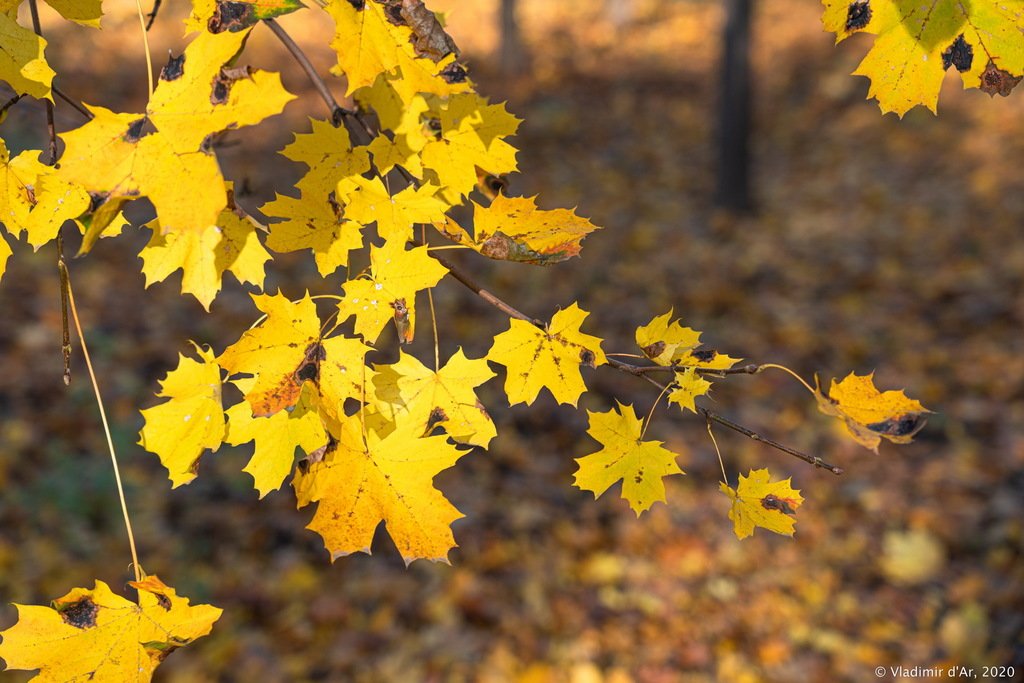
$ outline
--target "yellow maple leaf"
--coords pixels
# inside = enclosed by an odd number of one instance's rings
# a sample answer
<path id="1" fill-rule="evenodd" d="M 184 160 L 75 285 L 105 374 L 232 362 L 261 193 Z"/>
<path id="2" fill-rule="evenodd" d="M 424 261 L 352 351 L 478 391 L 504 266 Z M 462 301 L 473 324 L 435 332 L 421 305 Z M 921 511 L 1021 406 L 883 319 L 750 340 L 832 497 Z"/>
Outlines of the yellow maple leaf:
<path id="1" fill-rule="evenodd" d="M 307 528 L 321 535 L 332 559 L 356 552 L 369 552 L 375 530 L 382 520 L 406 564 L 419 559 L 447 562 L 448 551 L 456 545 L 449 524 L 463 516 L 431 483 L 439 472 L 452 466 L 465 453 L 452 446 L 444 435 L 421 437 L 421 427 L 402 421 L 384 438 L 371 429 L 364 436 L 358 417 L 344 419 L 334 449 L 326 449 L 323 459 L 298 468 L 294 483 L 300 507 L 318 501 L 317 511 Z"/>
<path id="2" fill-rule="evenodd" d="M 643 422 L 637 417 L 632 406 L 618 403 L 618 411 L 612 410 L 602 413 L 588 411 L 589 421 L 588 434 L 604 446 L 599 451 L 576 459 L 578 466 L 574 482 L 578 488 L 593 492 L 598 498 L 614 483 L 622 480 L 622 496 L 638 516 L 658 501 L 665 502 L 664 477 L 676 474 L 684 474 L 676 462 L 678 455 L 664 448 L 661 441 L 642 441 Z"/>
<path id="3" fill-rule="evenodd" d="M 52 603 L 52 607 L 17 604 L 18 622 L 1 634 L 0 655 L 6 662 L 8 670 L 40 670 L 32 680 L 40 683 L 76 681 L 111 681 L 141 683 L 151 680 L 154 670 L 173 651 L 209 633 L 223 611 L 210 605 L 190 605 L 188 600 L 153 574 L 142 581 L 128 583 L 138 591 L 138 603 L 134 603 L 112 592 L 105 582 L 97 580 L 93 589 L 75 588 Z"/>
<path id="4" fill-rule="evenodd" d="M 657 364 L 665 366 L 672 365 L 710 369 L 728 369 L 741 359 L 731 357 L 711 349 L 702 348 L 700 341 L 701 332 L 682 326 L 678 320 L 672 320 L 673 308 L 668 313 L 655 317 L 649 324 L 636 328 L 635 339 L 645 356 Z"/>
<path id="5" fill-rule="evenodd" d="M 338 305 L 339 322 L 355 315 L 355 332 L 363 337 L 368 343 L 374 343 L 389 320 L 394 320 L 407 328 L 399 330 L 403 343 L 411 342 L 415 326 L 415 296 L 418 291 L 435 286 L 448 271 L 439 262 L 428 255 L 428 250 L 426 246 L 405 250 L 405 239 L 386 241 L 383 247 L 371 246 L 370 255 L 371 264 L 369 276 L 347 281 L 344 285 L 345 297 Z M 397 320 L 400 315 L 405 321 Z"/>
<path id="6" fill-rule="evenodd" d="M 245 332 L 238 341 L 226 348 L 216 361 L 232 375 L 239 373 L 253 375 L 256 379 L 245 395 L 255 416 L 268 416 L 297 404 L 304 382 L 318 379 L 320 366 L 325 354 L 320 339 L 320 322 L 314 302 L 307 293 L 302 299 L 293 302 L 279 292 L 275 294 L 252 295 L 255 306 L 267 316 L 260 324 Z"/>
<path id="7" fill-rule="evenodd" d="M 270 224 L 267 240 L 267 247 L 279 252 L 289 252 L 307 249 L 312 250 L 319 274 L 325 278 L 340 267 L 347 267 L 350 252 L 363 247 L 362 226 L 354 221 L 341 219 L 341 206 L 330 196 L 321 195 L 297 198 L 278 194 L 276 199 L 262 206 L 261 211 L 270 217 L 284 220 Z"/>
<path id="8" fill-rule="evenodd" d="M 452 192 L 445 197 L 455 205 L 460 197 L 469 193 L 477 183 L 477 167 L 493 175 L 509 173 L 517 170 L 516 149 L 503 139 L 516 133 L 520 120 L 507 112 L 502 104 L 489 105 L 486 99 L 474 93 L 454 95 L 439 113 L 440 139 L 427 143 L 421 153 L 423 166 L 433 172 L 427 179 L 434 179 L 441 187 Z"/>
<path id="9" fill-rule="evenodd" d="M 692 367 L 683 367 L 676 371 L 674 377 L 674 386 L 668 397 L 669 403 L 676 403 L 680 408 L 696 412 L 695 398 L 708 394 L 712 384 Z"/>
<path id="10" fill-rule="evenodd" d="M 224 129 L 250 125 L 279 112 L 294 96 L 282 89 L 278 75 L 236 67 L 224 67 L 239 51 L 249 30 L 236 33 L 200 34 L 187 47 L 183 55 L 172 57 L 161 72 L 159 83 L 144 114 L 115 113 L 101 107 L 88 107 L 95 117 L 81 127 L 60 135 L 67 146 L 59 169 L 61 177 L 107 199 L 134 199 L 144 195 L 152 200 L 163 232 L 192 230 L 203 231 L 215 222 L 228 201 L 224 183 L 215 155 L 207 148 L 211 135 Z"/>
<path id="11" fill-rule="evenodd" d="M 317 393 L 311 385 L 306 384 L 294 409 L 280 411 L 268 417 L 255 417 L 248 402 L 244 401 L 229 408 L 226 412 L 228 423 L 225 442 L 236 446 L 251 441 L 255 442 L 254 453 L 243 470 L 252 476 L 261 499 L 271 491 L 278 489 L 294 465 L 296 448 L 301 448 L 304 454 L 309 454 L 328 443 L 328 436 L 317 410 Z M 243 393 L 248 393 L 254 380 L 246 378 L 233 381 Z"/>
<path id="12" fill-rule="evenodd" d="M 13 17 L 0 11 L 0 81 L 6 81 L 16 93 L 29 95 L 38 99 L 46 99 L 53 101 L 51 86 L 55 72 L 46 61 L 44 52 L 47 42 L 31 30 L 21 26 L 15 21 L 16 9 Z"/>
<path id="13" fill-rule="evenodd" d="M 344 414 L 344 403 L 349 399 L 353 399 L 361 403 L 365 401 L 372 389 L 368 387 L 370 373 L 364 362 L 366 354 L 371 349 L 359 339 L 336 335 L 322 341 L 323 353 L 324 358 L 320 361 L 318 385 L 321 393 L 320 410 L 328 417 L 335 420 L 341 419 Z"/>
<path id="14" fill-rule="evenodd" d="M 64 18 L 84 26 L 99 28 L 102 15 L 102 0 L 45 0 L 47 4 L 61 14 Z"/>
<path id="15" fill-rule="evenodd" d="M 293 141 L 280 152 L 285 158 L 307 165 L 309 170 L 296 185 L 303 193 L 323 195 L 334 191 L 338 182 L 344 178 L 361 175 L 370 169 L 368 150 L 363 147 L 352 148 L 348 132 L 344 126 L 334 127 L 329 121 L 310 119 L 311 133 L 295 133 Z"/>
<path id="16" fill-rule="evenodd" d="M 298 0 L 192 0 L 192 12 L 186 20 L 186 34 L 196 31 L 208 31 L 212 33 L 220 33 L 226 31 L 236 32 L 250 27 L 262 20 L 284 15 L 306 7 Z"/>
<path id="17" fill-rule="evenodd" d="M 873 383 L 873 373 L 863 376 L 851 373 L 839 383 L 833 379 L 827 395 L 822 391 L 816 380 L 815 396 L 820 411 L 843 421 L 849 434 L 857 442 L 876 453 L 882 437 L 897 444 L 909 443 L 926 422 L 925 414 L 930 412 L 917 401 L 907 397 L 902 390 L 879 392 Z"/>
<path id="18" fill-rule="evenodd" d="M 339 182 L 336 195 L 345 202 L 344 217 L 366 225 L 376 222 L 378 235 L 386 241 L 405 242 L 413 237 L 413 227 L 415 223 L 432 223 L 443 219 L 448 206 L 434 196 L 438 187 L 429 185 L 417 187 L 409 186 L 393 196 L 388 192 L 379 176 L 369 179 L 359 176 Z"/>
<path id="19" fill-rule="evenodd" d="M 329 0 L 324 8 L 335 22 L 335 35 L 330 44 L 337 54 L 338 63 L 331 71 L 347 77 L 348 83 L 346 95 L 351 95 L 356 89 L 372 85 L 378 76 L 399 66 L 398 56 L 404 43 L 409 39 L 410 31 L 389 21 L 383 4 L 375 2 L 340 0 Z"/>
<path id="20" fill-rule="evenodd" d="M 272 258 L 259 241 L 257 229 L 258 225 L 252 218 L 235 208 L 227 208 L 221 212 L 216 224 L 203 229 L 163 233 L 157 220 L 145 226 L 154 230 L 150 240 L 139 254 L 143 262 L 142 272 L 146 278 L 146 287 L 163 280 L 179 268 L 183 271 L 181 292 L 194 295 L 207 311 L 220 289 L 223 273 L 230 270 L 240 282 L 262 287 L 265 277 L 265 263 Z"/>
<path id="21" fill-rule="evenodd" d="M 6 147 L 0 140 L 0 219 L 15 238 L 25 232 L 28 243 L 36 249 L 55 238 L 60 228 L 66 221 L 76 219 L 89 209 L 91 200 L 84 188 L 65 181 L 55 174 L 55 169 L 42 163 L 39 159 L 41 153 L 37 150 L 26 150 L 13 159 L 9 159 Z"/>
<path id="22" fill-rule="evenodd" d="M 879 35 L 854 74 L 872 79 L 868 97 L 876 97 L 883 113 L 892 111 L 901 117 L 914 106 L 922 103 L 935 113 L 941 85 L 946 71 L 955 67 L 960 74 L 965 88 L 980 87 L 991 95 L 1007 95 L 1024 75 L 1024 15 L 1019 4 L 1000 0 L 973 0 L 969 2 L 942 0 L 920 3 L 902 0 L 824 0 L 823 22 L 826 29 L 835 33 L 837 43 L 857 32 L 865 32 Z"/>
<path id="23" fill-rule="evenodd" d="M 213 352 L 194 345 L 199 357 L 198 361 L 179 354 L 179 364 L 161 383 L 161 390 L 157 395 L 170 400 L 156 406 L 141 411 L 144 421 L 139 442 L 145 449 L 158 455 L 161 462 L 168 471 L 173 488 L 188 483 L 195 478 L 199 460 L 205 450 L 217 450 L 225 433 L 225 420 L 221 400 L 221 376 Z"/>
<path id="24" fill-rule="evenodd" d="M 771 483 L 768 469 L 750 470 L 748 477 L 740 475 L 738 486 L 735 490 L 724 483 L 719 484 L 721 492 L 729 496 L 732 502 L 728 517 L 734 522 L 734 531 L 739 540 L 752 535 L 756 526 L 782 535 L 793 536 L 796 521 L 793 516 L 803 501 L 799 491 L 791 488 L 791 479 Z"/>
<path id="25" fill-rule="evenodd" d="M 400 351 L 399 361 L 393 364 L 374 367 L 373 387 L 377 406 L 391 421 L 406 420 L 423 434 L 429 434 L 436 426 L 443 426 L 447 434 L 457 442 L 486 448 L 491 439 L 496 436 L 496 429 L 488 413 L 475 394 L 473 389 L 495 376 L 485 359 L 468 359 L 460 347 L 442 368 L 435 372 L 424 365 L 415 357 Z"/>
<path id="26" fill-rule="evenodd" d="M 575 406 L 580 395 L 587 390 L 580 371 L 581 366 L 595 367 L 606 363 L 605 353 L 600 349 L 601 339 L 581 332 L 580 326 L 589 313 L 581 310 L 575 302 L 571 306 L 556 312 L 544 330 L 518 318 L 510 320 L 510 329 L 496 336 L 486 358 L 507 367 L 505 388 L 511 406 L 521 402 L 532 405 L 542 387 L 547 388 L 558 403 L 565 403 Z"/>
<path id="27" fill-rule="evenodd" d="M 565 209 L 541 210 L 535 204 L 535 198 L 507 197 L 499 194 L 487 208 L 474 202 L 474 237 L 470 236 L 450 219 L 447 227 L 440 229 L 448 236 L 490 258 L 541 265 L 551 265 L 579 255 L 582 239 L 599 228 L 586 219 L 575 215 L 574 211 Z"/>
<path id="28" fill-rule="evenodd" d="M 400 166 L 417 178 L 422 178 L 423 168 L 418 149 L 414 149 L 413 145 L 421 141 L 426 144 L 426 136 L 412 136 L 404 134 L 395 134 L 394 140 L 384 135 L 379 135 L 367 145 L 367 149 L 373 157 L 374 165 L 381 176 L 385 175 L 396 166 Z"/>

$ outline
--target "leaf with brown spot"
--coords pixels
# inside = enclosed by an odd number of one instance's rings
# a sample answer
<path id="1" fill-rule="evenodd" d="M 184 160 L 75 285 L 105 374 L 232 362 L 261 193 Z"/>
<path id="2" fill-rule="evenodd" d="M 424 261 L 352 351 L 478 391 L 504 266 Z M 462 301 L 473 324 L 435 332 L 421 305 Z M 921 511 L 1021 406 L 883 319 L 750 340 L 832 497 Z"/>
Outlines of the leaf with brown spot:
<path id="1" fill-rule="evenodd" d="M 922 429 L 926 422 L 926 414 L 930 412 L 917 401 L 907 397 L 902 390 L 879 392 L 873 384 L 873 373 L 861 377 L 852 373 L 840 382 L 833 380 L 827 395 L 822 391 L 816 380 L 816 396 L 819 409 L 824 413 L 842 420 L 853 439 L 876 453 L 882 438 L 898 444 L 910 443 L 916 433 Z"/>
<path id="2" fill-rule="evenodd" d="M 97 580 L 93 589 L 75 588 L 48 607 L 33 605 L 17 605 L 19 621 L 1 634 L 0 653 L 9 670 L 40 670 L 34 681 L 96 681 L 141 682 L 150 680 L 156 667 L 174 650 L 208 634 L 223 611 L 210 605 L 192 605 L 154 575 L 128 584 L 137 589 L 139 598 L 137 604 L 113 593 L 105 583 Z"/>
<path id="3" fill-rule="evenodd" d="M 752 535 L 756 526 L 782 535 L 793 536 L 796 521 L 793 516 L 803 501 L 800 491 L 792 489 L 790 479 L 776 482 L 770 482 L 770 474 L 767 469 L 751 470 L 746 478 L 740 474 L 738 487 L 734 489 L 722 482 L 719 489 L 733 500 L 728 516 L 734 522 L 734 531 L 738 539 L 743 539 Z"/>

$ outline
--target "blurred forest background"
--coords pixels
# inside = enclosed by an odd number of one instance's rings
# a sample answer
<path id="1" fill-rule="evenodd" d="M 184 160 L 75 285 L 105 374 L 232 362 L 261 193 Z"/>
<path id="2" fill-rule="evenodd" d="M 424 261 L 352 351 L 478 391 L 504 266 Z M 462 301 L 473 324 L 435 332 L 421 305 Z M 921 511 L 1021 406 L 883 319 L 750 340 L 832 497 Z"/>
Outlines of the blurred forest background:
<path id="1" fill-rule="evenodd" d="M 840 478 L 721 429 L 715 430 L 730 476 L 765 465 L 805 495 L 793 540 L 761 531 L 744 543 L 735 539 L 719 487 L 719 467 L 702 419 L 661 408 L 649 433 L 680 453 L 685 476 L 668 480 L 668 501 L 637 520 L 615 490 L 599 499 L 571 487 L 574 459 L 593 450 L 584 414 L 543 397 L 534 407 L 509 410 L 497 379 L 481 392 L 500 430 L 490 452 L 473 452 L 435 481 L 467 517 L 456 523 L 452 566 L 417 562 L 407 569 L 382 533 L 371 556 L 344 557 L 332 565 L 288 487 L 259 502 L 246 473 L 247 447 L 205 456 L 196 482 L 173 492 L 159 461 L 136 445 L 141 408 L 153 406 L 158 383 L 191 339 L 222 349 L 257 317 L 246 292 L 231 280 L 207 316 L 193 298 L 179 297 L 177 276 L 145 291 L 137 255 L 149 231 L 133 230 L 70 265 L 75 290 L 114 428 L 143 565 L 192 599 L 226 609 L 211 636 L 168 659 L 157 675 L 162 681 L 484 681 L 489 682 L 868 681 L 876 666 L 1024 665 L 1024 140 L 1024 93 L 992 100 L 948 77 L 937 117 L 918 107 L 900 121 L 865 99 L 867 80 L 850 76 L 871 40 L 860 36 L 837 47 L 821 28 L 816 0 L 753 0 L 751 178 L 757 213 L 732 218 L 714 209 L 716 104 L 721 93 L 722 4 L 710 0 L 518 1 L 521 68 L 502 66 L 498 0 L 438 1 L 483 93 L 525 119 L 516 141 L 522 173 L 511 178 L 511 194 L 539 194 L 542 207 L 571 206 L 606 229 L 586 239 L 581 259 L 546 269 L 455 254 L 499 295 L 538 318 L 578 299 L 608 351 L 631 351 L 633 328 L 672 308 L 712 346 L 750 361 L 784 363 L 810 379 L 874 371 L 880 388 L 902 388 L 936 412 L 912 446 L 883 445 L 877 457 L 839 434 L 805 391 L 781 372 L 719 380 L 707 406 L 764 434 L 847 468 Z M 96 578 L 125 588 L 130 561 L 108 456 L 83 363 L 76 350 L 71 388 L 61 382 L 59 295 L 52 246 L 35 255 L 21 245 L 0 288 L 0 625 L 14 623 L 12 603 L 44 603 Z M 119 110 L 142 110 L 147 82 L 134 2 L 107 0 L 102 33 L 61 23 L 44 7 L 44 28 L 61 88 L 77 99 Z M 242 62 L 282 72 L 286 88 L 302 96 L 278 118 L 228 136 L 220 151 L 226 176 L 244 188 L 239 202 L 251 210 L 291 186 L 302 169 L 274 153 L 324 110 L 305 77 L 269 31 L 257 26 Z M 438 289 L 443 357 L 458 345 L 478 357 L 506 324 L 499 313 L 448 280 Z M 603 370 L 590 373 L 582 409 L 607 410 L 616 397 L 644 413 L 656 396 L 647 384 Z M 315 8 L 279 19 L 327 74 L 331 21 Z M 279 256 L 267 289 L 337 291 L 338 278 L 320 282 L 308 253 Z M 45 147 L 45 116 L 39 103 L 21 102 L 1 128 L 13 151 Z M 150 38 L 157 68 L 183 45 L 184 2 L 166 0 Z M 78 127 L 77 113 L 58 102 L 58 128 Z M 423 316 L 416 348 L 425 352 L 430 336 Z"/>

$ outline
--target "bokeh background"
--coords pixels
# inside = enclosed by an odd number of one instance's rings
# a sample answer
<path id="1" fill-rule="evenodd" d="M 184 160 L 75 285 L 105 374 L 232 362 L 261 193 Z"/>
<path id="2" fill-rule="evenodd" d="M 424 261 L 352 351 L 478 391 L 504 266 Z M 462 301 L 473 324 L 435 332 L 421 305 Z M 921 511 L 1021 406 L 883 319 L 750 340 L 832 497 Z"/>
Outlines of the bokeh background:
<path id="1" fill-rule="evenodd" d="M 113 425 L 143 565 L 191 598 L 226 609 L 213 634 L 169 658 L 157 673 L 162 681 L 485 681 L 489 682 L 870 681 L 877 666 L 1024 665 L 1024 94 L 992 99 L 948 77 L 937 117 L 918 107 L 900 121 L 865 99 L 867 80 L 850 76 L 871 39 L 859 36 L 835 48 L 814 0 L 755 0 L 753 174 L 757 214 L 732 218 L 713 209 L 715 104 L 719 95 L 722 5 L 708 0 L 518 1 L 525 70 L 514 76 L 501 66 L 497 0 L 439 1 L 480 89 L 524 119 L 517 142 L 522 173 L 511 178 L 512 194 L 539 195 L 543 207 L 573 206 L 605 229 L 585 240 L 583 258 L 548 269 L 455 255 L 496 293 L 538 318 L 578 299 L 608 350 L 631 351 L 633 329 L 672 307 L 714 347 L 751 361 L 784 363 L 810 379 L 874 371 L 881 388 L 902 388 L 936 412 L 913 444 L 870 453 L 842 436 L 804 390 L 781 372 L 717 381 L 708 407 L 775 439 L 842 465 L 848 472 L 839 478 L 724 430 L 715 430 L 730 476 L 765 465 L 805 495 L 794 539 L 759 531 L 743 543 L 733 536 L 715 454 L 700 418 L 660 409 L 649 433 L 679 452 L 687 476 L 668 480 L 668 502 L 637 519 L 614 490 L 598 500 L 571 487 L 574 459 L 593 450 L 583 409 L 607 410 L 615 397 L 644 411 L 656 397 L 649 386 L 606 369 L 590 373 L 579 413 L 544 396 L 534 407 L 509 409 L 496 379 L 481 392 L 500 430 L 490 452 L 473 452 L 435 482 L 462 511 L 450 566 L 418 562 L 406 569 L 384 533 L 378 534 L 373 553 L 331 562 L 288 487 L 259 500 L 242 468 L 250 453 L 240 447 L 204 457 L 197 481 L 173 492 L 157 459 L 136 445 L 140 414 L 190 338 L 223 349 L 256 315 L 244 289 L 230 281 L 209 314 L 178 292 L 178 277 L 145 290 L 137 255 L 149 233 L 134 229 L 71 264 L 75 290 Z M 128 550 L 102 432 L 80 355 L 69 390 L 61 382 L 58 280 L 51 246 L 35 254 L 18 248 L 0 290 L 0 626 L 14 623 L 13 602 L 42 604 L 98 577 L 120 590 L 130 578 Z M 107 0 L 102 33 L 63 25 L 44 7 L 44 26 L 61 88 L 89 103 L 139 112 L 145 101 L 145 67 L 134 2 Z M 295 181 L 302 168 L 275 154 L 324 107 L 269 30 L 255 29 L 244 61 L 282 72 L 286 87 L 301 96 L 281 116 L 227 137 L 220 150 L 226 176 L 246 185 L 242 204 L 253 209 Z M 478 357 L 506 323 L 496 311 L 450 281 L 438 290 L 443 356 L 459 345 Z M 339 277 L 320 282 L 308 253 L 280 256 L 267 289 L 337 291 Z M 326 74 L 331 21 L 315 8 L 280 19 Z M 23 101 L 0 128 L 13 151 L 45 145 L 43 108 Z M 166 0 L 151 37 L 156 66 L 182 47 L 183 2 Z M 80 125 L 73 110 L 59 106 L 58 128 Z"/>

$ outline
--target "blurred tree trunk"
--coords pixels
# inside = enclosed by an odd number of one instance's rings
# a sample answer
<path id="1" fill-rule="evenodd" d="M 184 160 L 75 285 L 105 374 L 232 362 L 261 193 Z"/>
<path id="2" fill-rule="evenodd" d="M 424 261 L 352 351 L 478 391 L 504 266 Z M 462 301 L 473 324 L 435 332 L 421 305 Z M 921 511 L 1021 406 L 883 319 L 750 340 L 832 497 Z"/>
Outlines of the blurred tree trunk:
<path id="1" fill-rule="evenodd" d="M 753 208 L 750 181 L 750 155 L 749 151 L 751 90 L 750 75 L 750 44 L 752 0 L 725 0 L 726 18 L 724 26 L 718 109 L 717 142 L 718 165 L 715 198 L 715 207 L 739 213 L 750 212 Z"/>
<path id="2" fill-rule="evenodd" d="M 499 14 L 500 49 L 499 53 L 500 69 L 504 76 L 518 76 L 526 72 L 528 68 L 528 56 L 522 41 L 516 14 L 516 0 L 501 0 Z"/>

